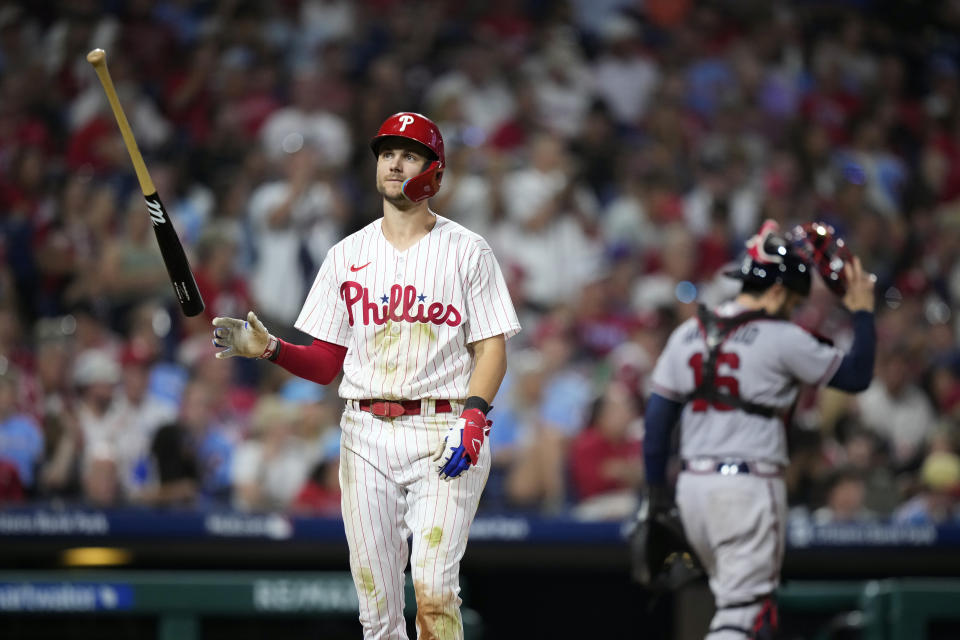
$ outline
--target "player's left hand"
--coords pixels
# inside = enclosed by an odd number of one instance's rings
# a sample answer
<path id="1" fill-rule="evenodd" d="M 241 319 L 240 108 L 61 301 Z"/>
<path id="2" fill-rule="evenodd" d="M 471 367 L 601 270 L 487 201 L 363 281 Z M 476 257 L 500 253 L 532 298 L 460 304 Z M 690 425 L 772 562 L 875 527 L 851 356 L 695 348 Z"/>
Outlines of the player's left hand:
<path id="1" fill-rule="evenodd" d="M 843 300 L 844 305 L 852 312 L 859 311 L 875 312 L 875 294 L 876 276 L 866 271 L 863 267 L 859 257 L 854 256 L 850 263 L 845 264 L 844 269 L 847 282 L 847 290 Z"/>
<path id="2" fill-rule="evenodd" d="M 464 410 L 457 422 L 451 427 L 432 459 L 437 463 L 437 469 L 442 479 L 447 480 L 457 477 L 470 466 L 477 464 L 485 436 L 489 433 L 492 423 L 480 409 L 472 408 Z"/>

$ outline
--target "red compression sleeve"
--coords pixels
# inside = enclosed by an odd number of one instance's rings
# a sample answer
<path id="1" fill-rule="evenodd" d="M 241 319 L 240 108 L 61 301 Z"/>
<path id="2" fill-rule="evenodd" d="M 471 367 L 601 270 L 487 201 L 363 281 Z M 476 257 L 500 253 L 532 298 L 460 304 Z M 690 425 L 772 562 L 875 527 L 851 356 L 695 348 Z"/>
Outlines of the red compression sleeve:
<path id="1" fill-rule="evenodd" d="M 329 384 L 341 370 L 348 348 L 339 345 L 321 340 L 315 339 L 311 345 L 297 345 L 279 339 L 279 353 L 275 361 L 279 365 L 288 371 L 302 378 L 324 385 Z"/>

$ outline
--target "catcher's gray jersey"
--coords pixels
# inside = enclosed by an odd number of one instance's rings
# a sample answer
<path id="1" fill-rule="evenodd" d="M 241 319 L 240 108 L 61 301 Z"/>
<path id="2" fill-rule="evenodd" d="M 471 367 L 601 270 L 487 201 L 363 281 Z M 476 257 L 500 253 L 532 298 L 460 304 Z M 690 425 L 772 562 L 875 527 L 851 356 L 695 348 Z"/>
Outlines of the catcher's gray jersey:
<path id="1" fill-rule="evenodd" d="M 786 414 L 796 398 L 800 384 L 820 385 L 828 381 L 837 369 L 844 353 L 823 343 L 797 325 L 788 321 L 762 318 L 749 321 L 734 330 L 721 346 L 717 357 L 716 386 L 724 392 L 756 404 L 779 408 Z M 767 417 L 700 399 L 688 402 L 682 411 L 680 453 L 684 459 L 703 457 L 755 460 L 786 464 L 787 456 L 784 424 L 780 417 Z M 682 402 L 696 387 L 702 374 L 702 365 L 709 352 L 697 318 L 690 318 L 673 331 L 651 376 L 652 391 L 670 400 Z M 732 316 L 747 310 L 736 302 L 728 302 L 715 310 L 719 316 Z"/>

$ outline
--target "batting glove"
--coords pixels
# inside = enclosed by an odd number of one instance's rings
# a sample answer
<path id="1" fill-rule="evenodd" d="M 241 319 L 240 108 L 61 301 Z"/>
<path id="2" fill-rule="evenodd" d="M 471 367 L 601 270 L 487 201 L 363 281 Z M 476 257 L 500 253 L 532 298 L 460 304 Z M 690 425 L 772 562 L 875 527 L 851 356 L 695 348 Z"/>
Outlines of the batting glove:
<path id="1" fill-rule="evenodd" d="M 472 408 L 464 410 L 459 418 L 448 432 L 433 458 L 441 478 L 446 481 L 457 477 L 470 466 L 477 464 L 485 436 L 489 433 L 492 423 L 480 409 Z"/>
<path id="2" fill-rule="evenodd" d="M 222 317 L 213 318 L 212 324 L 215 328 L 213 332 L 213 345 L 224 350 L 215 353 L 216 358 L 221 359 L 236 356 L 251 358 L 269 358 L 276 350 L 278 342 L 276 338 L 270 334 L 254 312 L 250 310 L 246 321 L 234 318 Z"/>

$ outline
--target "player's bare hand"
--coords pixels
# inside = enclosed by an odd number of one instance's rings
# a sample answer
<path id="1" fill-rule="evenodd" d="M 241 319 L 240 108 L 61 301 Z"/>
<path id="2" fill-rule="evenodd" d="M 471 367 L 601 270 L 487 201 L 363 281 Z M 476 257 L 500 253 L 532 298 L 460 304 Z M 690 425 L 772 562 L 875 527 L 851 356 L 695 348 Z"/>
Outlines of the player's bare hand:
<path id="1" fill-rule="evenodd" d="M 471 466 L 477 464 L 485 436 L 489 433 L 492 423 L 480 409 L 473 408 L 465 410 L 455 424 L 451 427 L 432 458 L 442 479 L 447 480 L 457 477 Z"/>
<path id="2" fill-rule="evenodd" d="M 847 282 L 847 291 L 843 298 L 843 303 L 850 312 L 860 311 L 868 311 L 873 312 L 875 308 L 875 292 L 876 276 L 864 270 L 859 257 L 854 256 L 851 262 L 845 265 L 844 269 Z"/>
<path id="3" fill-rule="evenodd" d="M 225 317 L 214 317 L 213 345 L 224 350 L 215 353 L 216 358 L 221 359 L 236 356 L 251 358 L 262 358 L 268 355 L 267 349 L 276 339 L 270 334 L 254 312 L 250 310 L 246 321 L 240 319 Z"/>

